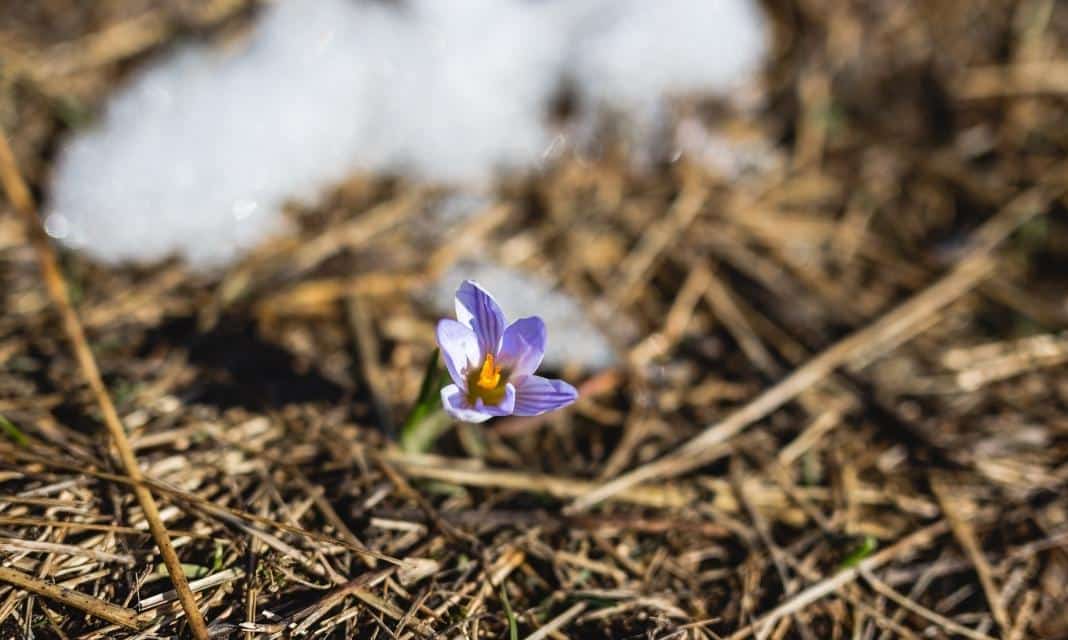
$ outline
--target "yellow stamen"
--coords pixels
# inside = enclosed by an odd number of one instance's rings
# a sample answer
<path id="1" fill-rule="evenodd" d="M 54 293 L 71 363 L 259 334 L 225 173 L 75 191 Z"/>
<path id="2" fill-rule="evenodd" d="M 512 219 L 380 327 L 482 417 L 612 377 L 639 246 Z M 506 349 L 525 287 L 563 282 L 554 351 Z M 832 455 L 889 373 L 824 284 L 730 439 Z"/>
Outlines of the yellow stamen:
<path id="1" fill-rule="evenodd" d="M 478 379 L 477 384 L 481 388 L 489 390 L 495 389 L 499 385 L 501 374 L 501 368 L 495 366 L 494 358 L 492 354 L 487 354 Z"/>

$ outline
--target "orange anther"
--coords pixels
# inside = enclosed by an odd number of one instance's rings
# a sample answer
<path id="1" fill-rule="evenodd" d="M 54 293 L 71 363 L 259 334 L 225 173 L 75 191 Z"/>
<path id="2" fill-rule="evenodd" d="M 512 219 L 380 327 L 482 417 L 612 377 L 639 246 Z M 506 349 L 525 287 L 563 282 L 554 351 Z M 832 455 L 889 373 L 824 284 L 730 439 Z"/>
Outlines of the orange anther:
<path id="1" fill-rule="evenodd" d="M 495 366 L 494 358 L 492 354 L 487 354 L 483 365 L 481 369 L 477 384 L 481 388 L 489 390 L 497 387 L 500 381 L 500 368 Z"/>

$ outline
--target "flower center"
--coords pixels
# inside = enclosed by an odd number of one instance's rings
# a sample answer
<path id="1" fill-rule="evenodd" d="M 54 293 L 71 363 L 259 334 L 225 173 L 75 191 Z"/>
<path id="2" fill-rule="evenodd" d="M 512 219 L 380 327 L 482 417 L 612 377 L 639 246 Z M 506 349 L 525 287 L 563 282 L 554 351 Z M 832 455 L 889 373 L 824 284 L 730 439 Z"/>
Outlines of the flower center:
<path id="1" fill-rule="evenodd" d="M 503 399 L 505 392 L 505 385 L 502 379 L 501 368 L 497 366 L 493 354 L 487 354 L 480 369 L 470 369 L 468 373 L 468 401 L 473 404 L 480 398 L 485 405 L 497 405 Z"/>

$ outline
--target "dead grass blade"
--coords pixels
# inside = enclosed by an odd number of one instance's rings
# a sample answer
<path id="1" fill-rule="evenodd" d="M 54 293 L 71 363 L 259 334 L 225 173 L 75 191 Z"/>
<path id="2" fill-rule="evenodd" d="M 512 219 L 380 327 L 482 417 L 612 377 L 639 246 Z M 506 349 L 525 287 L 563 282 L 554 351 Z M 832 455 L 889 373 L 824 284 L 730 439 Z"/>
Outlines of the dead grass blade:
<path id="1" fill-rule="evenodd" d="M 0 580 L 59 603 L 78 609 L 103 620 L 134 630 L 141 630 L 152 616 L 141 616 L 137 612 L 73 590 L 65 587 L 46 582 L 11 568 L 0 566 Z"/>
<path id="2" fill-rule="evenodd" d="M 153 537 L 169 573 L 193 634 L 199 640 L 208 640 L 209 635 L 165 526 L 162 521 L 155 501 L 149 490 L 138 483 L 144 478 L 114 405 L 101 377 L 95 358 L 87 342 L 82 326 L 70 301 L 68 289 L 58 265 L 55 253 L 41 225 L 32 197 L 19 172 L 6 135 L 0 130 L 0 175 L 8 198 L 21 217 L 38 257 L 40 268 L 50 297 L 58 312 L 83 374 L 92 391 L 124 470 L 134 482 L 132 489 L 143 511 Z"/>
<path id="3" fill-rule="evenodd" d="M 675 452 L 606 483 L 572 502 L 567 509 L 572 513 L 584 510 L 623 490 L 656 478 L 672 478 L 697 467 L 723 452 L 718 446 L 826 378 L 837 368 L 856 362 L 863 362 L 894 348 L 908 339 L 947 305 L 963 296 L 992 271 L 996 263 L 990 255 L 997 245 L 1021 225 L 1045 211 L 1049 197 L 1036 188 L 1020 196 L 972 235 L 969 251 L 950 273 L 863 329 L 848 336 L 814 357 L 785 378 L 721 421 L 709 427 Z"/>

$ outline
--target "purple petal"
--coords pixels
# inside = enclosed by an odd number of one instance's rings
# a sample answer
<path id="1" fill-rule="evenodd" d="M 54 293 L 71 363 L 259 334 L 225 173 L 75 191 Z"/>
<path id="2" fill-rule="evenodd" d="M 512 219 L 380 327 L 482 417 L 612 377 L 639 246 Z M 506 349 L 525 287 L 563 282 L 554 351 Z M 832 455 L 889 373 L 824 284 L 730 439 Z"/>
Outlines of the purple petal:
<path id="1" fill-rule="evenodd" d="M 483 422 L 493 417 L 489 412 L 477 410 L 468 405 L 465 397 L 466 393 L 456 384 L 445 386 L 441 391 L 441 395 L 443 407 L 449 415 L 458 420 L 471 423 L 478 423 Z"/>
<path id="2" fill-rule="evenodd" d="M 516 320 L 504 330 L 498 362 L 502 369 L 509 372 L 509 376 L 512 381 L 519 383 L 527 376 L 533 373 L 540 364 L 544 355 L 546 344 L 546 327 L 541 318 L 535 316 Z"/>
<path id="3" fill-rule="evenodd" d="M 577 390 L 569 384 L 561 380 L 546 378 L 532 375 L 519 382 L 517 390 L 517 396 L 513 413 L 518 416 L 531 416 L 538 415 L 564 407 L 574 402 L 578 396 Z"/>
<path id="4" fill-rule="evenodd" d="M 465 280 L 458 289 L 455 301 L 457 320 L 467 325 L 475 332 L 482 355 L 491 354 L 496 356 L 505 324 L 505 318 L 499 306 L 489 293 L 484 290 L 476 283 L 470 280 Z"/>
<path id="5" fill-rule="evenodd" d="M 443 356 L 450 378 L 462 389 L 466 389 L 466 380 L 464 373 L 469 366 L 477 366 L 480 361 L 480 353 L 478 341 L 474 332 L 467 326 L 451 319 L 443 319 L 438 323 L 436 332 L 437 342 Z"/>

